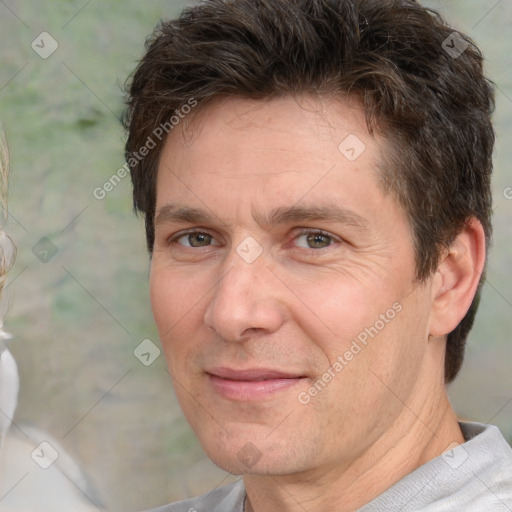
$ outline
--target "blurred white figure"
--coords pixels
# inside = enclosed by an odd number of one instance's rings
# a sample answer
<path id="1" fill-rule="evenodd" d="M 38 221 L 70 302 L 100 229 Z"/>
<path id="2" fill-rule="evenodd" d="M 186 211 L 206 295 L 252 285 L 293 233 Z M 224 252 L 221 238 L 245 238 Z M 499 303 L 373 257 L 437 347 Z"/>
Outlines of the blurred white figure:
<path id="1" fill-rule="evenodd" d="M 19 378 L 17 365 L 5 342 L 13 337 L 4 330 L 4 319 L 8 308 L 9 302 L 5 287 L 8 273 L 14 262 L 16 255 L 16 248 L 13 241 L 2 231 L 7 219 L 7 206 L 9 166 L 7 144 L 0 128 L 0 512 L 98 512 L 100 501 L 81 469 L 58 442 L 45 433 L 34 427 L 23 426 L 23 437 L 19 432 L 11 432 L 8 442 L 4 443 L 7 432 L 11 426 L 18 399 Z M 42 442 L 50 444 L 58 455 L 57 463 L 44 470 L 36 464 L 30 455 L 39 450 Z"/>
<path id="2" fill-rule="evenodd" d="M 11 424 L 16 407 L 19 388 L 19 378 L 17 366 L 13 357 L 5 345 L 5 339 L 9 339 L 7 333 L 4 333 L 2 328 L 0 327 L 0 362 L 0 455 L 3 444 L 3 441 Z"/>
<path id="3" fill-rule="evenodd" d="M 11 239 L 2 231 L 7 215 L 8 174 L 9 170 L 8 154 L 4 136 L 0 132 L 0 217 L 1 221 L 0 228 L 0 455 L 2 450 L 3 441 L 12 421 L 17 402 L 19 387 L 19 378 L 17 365 L 13 357 L 7 348 L 5 342 L 13 336 L 4 331 L 4 318 L 7 310 L 8 302 L 4 289 L 8 273 L 14 262 L 16 255 L 16 248 Z"/>

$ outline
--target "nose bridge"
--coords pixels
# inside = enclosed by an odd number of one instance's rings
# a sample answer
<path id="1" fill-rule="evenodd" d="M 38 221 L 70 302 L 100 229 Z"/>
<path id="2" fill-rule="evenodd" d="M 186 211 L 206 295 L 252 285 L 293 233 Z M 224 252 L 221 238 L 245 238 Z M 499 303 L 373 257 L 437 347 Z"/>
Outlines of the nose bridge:
<path id="1" fill-rule="evenodd" d="M 257 272 L 261 274 L 266 271 L 264 265 L 248 264 L 240 259 L 238 255 L 234 254 L 227 266 L 227 270 L 224 277 L 219 283 L 214 293 L 216 301 L 228 300 L 231 304 L 231 308 L 234 309 L 239 305 L 245 305 L 246 301 L 254 298 L 254 293 L 251 297 L 250 290 L 254 291 L 257 283 Z M 240 302 L 235 302 L 231 299 L 239 299 Z M 261 284 L 261 277 L 258 282 Z"/>
<path id="2" fill-rule="evenodd" d="M 229 340 L 239 340 L 247 330 L 256 329 L 270 332 L 278 328 L 282 321 L 282 310 L 276 296 L 276 285 L 272 286 L 272 273 L 268 270 L 264 257 L 255 257 L 251 245 L 247 246 L 242 243 L 229 257 L 225 262 L 225 268 L 224 277 L 218 282 L 205 312 L 204 320 L 206 325 L 212 328 L 222 337 Z M 251 257 L 246 256 L 252 252 Z"/>

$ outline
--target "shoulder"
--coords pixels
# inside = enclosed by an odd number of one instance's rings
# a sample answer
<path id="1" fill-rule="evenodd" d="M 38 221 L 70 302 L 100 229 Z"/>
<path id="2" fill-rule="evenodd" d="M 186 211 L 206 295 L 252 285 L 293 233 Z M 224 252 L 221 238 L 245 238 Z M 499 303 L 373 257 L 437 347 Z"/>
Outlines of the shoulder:
<path id="1" fill-rule="evenodd" d="M 425 512 L 479 512 L 483 511 L 504 512 L 512 510 L 512 450 L 497 427 L 475 423 L 459 423 L 465 439 L 463 444 L 450 446 L 446 452 L 412 472 L 359 511 L 362 512 L 381 512 L 387 510 L 413 510 Z"/>
<path id="2" fill-rule="evenodd" d="M 454 469 L 461 471 L 466 470 L 471 477 L 466 480 L 465 485 L 460 487 L 458 495 L 465 496 L 471 506 L 468 510 L 500 510 L 507 511 L 512 509 L 512 449 L 507 442 L 497 427 L 490 425 L 484 425 L 476 423 L 461 423 L 461 428 L 467 441 L 460 448 L 465 449 L 460 462 L 460 467 Z"/>
<path id="3" fill-rule="evenodd" d="M 245 496 L 245 490 L 242 479 L 231 484 L 215 489 L 198 497 L 178 502 L 147 511 L 145 512 L 243 512 Z"/>

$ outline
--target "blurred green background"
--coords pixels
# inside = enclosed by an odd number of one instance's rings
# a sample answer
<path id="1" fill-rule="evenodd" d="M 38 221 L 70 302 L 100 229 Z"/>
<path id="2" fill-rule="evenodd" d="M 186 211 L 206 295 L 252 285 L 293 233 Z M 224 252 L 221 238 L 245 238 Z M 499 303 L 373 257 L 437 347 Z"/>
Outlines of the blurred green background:
<path id="1" fill-rule="evenodd" d="M 82 468 L 101 511 L 132 512 L 202 492 L 227 481 L 229 475 L 210 464 L 180 412 L 161 356 L 146 367 L 132 353 L 147 337 L 159 345 L 148 300 L 148 264 L 142 222 L 132 214 L 130 181 L 127 177 L 100 201 L 92 193 L 122 167 L 124 135 L 119 121 L 123 108 L 122 86 L 143 51 L 143 42 L 160 18 L 175 16 L 187 3 L 179 0 L 117 1 L 62 1 L 0 0 L 0 117 L 10 145 L 12 165 L 10 219 L 6 229 L 18 246 L 18 259 L 11 273 L 12 304 L 6 322 L 7 330 L 16 335 L 9 347 L 19 363 L 21 388 L 12 436 L 35 442 L 27 432 L 34 426 L 58 442 Z M 461 417 L 498 425 L 510 441 L 512 437 L 512 281 L 509 263 L 512 259 L 512 200 L 505 199 L 504 190 L 512 185 L 510 166 L 512 159 L 512 1 L 447 0 L 422 2 L 443 12 L 455 27 L 471 35 L 486 55 L 488 73 L 498 86 L 495 124 L 498 137 L 495 162 L 495 236 L 481 308 L 470 340 L 464 370 L 449 390 L 454 405 Z M 40 468 L 32 464 L 27 478 L 9 471 L 9 501 L 31 492 L 28 482 L 38 478 Z M 58 42 L 58 49 L 45 60 L 30 47 L 33 40 L 44 31 Z"/>

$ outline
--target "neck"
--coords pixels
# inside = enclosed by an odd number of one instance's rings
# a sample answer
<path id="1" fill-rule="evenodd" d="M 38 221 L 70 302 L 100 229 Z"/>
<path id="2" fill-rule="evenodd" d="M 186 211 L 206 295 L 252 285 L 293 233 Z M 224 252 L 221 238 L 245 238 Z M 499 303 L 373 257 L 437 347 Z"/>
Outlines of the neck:
<path id="1" fill-rule="evenodd" d="M 310 469 L 300 474 L 288 475 L 245 475 L 244 482 L 248 496 L 245 512 L 301 512 L 305 510 L 336 510 L 340 512 L 353 512 L 381 494 L 402 478 L 427 462 L 442 454 L 451 443 L 456 442 L 462 444 L 464 440 L 455 414 L 451 407 L 443 384 L 438 393 L 432 393 L 429 400 L 424 396 L 405 406 L 403 411 L 388 431 L 384 432 L 378 440 L 357 460 L 344 467 L 336 466 Z"/>

